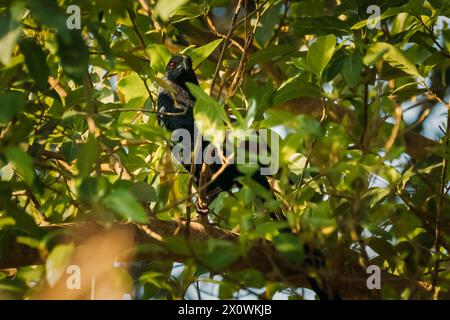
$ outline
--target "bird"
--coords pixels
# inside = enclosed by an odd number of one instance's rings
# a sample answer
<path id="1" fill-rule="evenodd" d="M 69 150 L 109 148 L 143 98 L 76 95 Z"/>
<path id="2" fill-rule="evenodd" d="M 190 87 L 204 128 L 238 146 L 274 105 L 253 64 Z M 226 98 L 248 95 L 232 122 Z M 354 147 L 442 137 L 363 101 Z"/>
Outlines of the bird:
<path id="1" fill-rule="evenodd" d="M 167 86 L 160 86 L 158 91 L 157 108 L 157 115 L 159 125 L 172 132 L 179 129 L 183 129 L 188 131 L 191 137 L 191 151 L 194 151 L 196 138 L 195 121 L 193 111 L 196 99 L 188 89 L 187 83 L 199 85 L 197 77 L 193 68 L 192 60 L 188 55 L 178 54 L 174 54 L 170 59 L 166 66 L 164 78 Z M 196 204 L 197 212 L 203 215 L 208 215 L 208 206 L 220 192 L 229 191 L 235 185 L 240 185 L 237 179 L 243 175 L 237 168 L 236 164 L 230 163 L 217 178 L 208 185 L 206 195 L 207 199 L 201 199 L 200 203 Z M 305 245 L 305 251 L 311 257 L 306 259 L 305 264 L 310 267 L 317 268 L 322 267 L 324 262 L 322 254 L 317 250 L 312 249 Z M 314 278 L 308 277 L 311 286 L 321 300 L 329 300 L 329 293 L 328 295 L 325 283 L 321 287 Z M 251 177 L 255 181 L 270 192 L 271 188 L 266 176 L 263 176 L 258 169 Z M 197 164 L 194 171 L 193 181 L 199 186 L 200 174 L 202 168 L 202 164 Z M 213 163 L 208 168 L 210 177 L 220 170 L 221 164 Z M 270 212 L 270 216 L 275 220 L 285 220 L 284 214 Z M 201 147 L 202 151 L 209 145 L 208 142 L 202 142 Z M 186 169 L 191 173 L 191 166 L 184 164 Z M 282 232 L 291 232 L 287 228 L 279 231 Z M 334 295 L 335 299 L 340 299 L 336 292 Z M 271 197 L 274 198 L 273 192 Z"/>
<path id="2" fill-rule="evenodd" d="M 171 91 L 161 86 L 158 91 L 157 106 L 158 123 L 169 131 L 174 131 L 178 129 L 187 129 L 193 136 L 194 130 L 194 124 L 193 109 L 195 102 L 195 98 L 190 92 L 187 87 L 187 83 L 199 85 L 197 77 L 193 69 L 192 60 L 189 56 L 178 54 L 171 57 L 170 61 L 167 63 L 165 75 L 163 79 L 171 89 Z"/>
<path id="3" fill-rule="evenodd" d="M 168 86 L 160 86 L 158 91 L 157 106 L 157 113 L 159 125 L 172 132 L 179 129 L 183 129 L 188 131 L 191 137 L 192 142 L 191 146 L 193 152 L 196 139 L 195 135 L 196 133 L 193 111 L 196 99 L 188 89 L 187 83 L 199 85 L 197 77 L 193 68 L 192 59 L 188 55 L 174 54 L 166 65 L 164 80 Z M 210 181 L 206 189 L 206 199 L 200 199 L 204 203 L 196 203 L 198 213 L 208 213 L 207 206 L 213 201 L 218 194 L 224 191 L 230 191 L 234 185 L 240 185 L 237 179 L 244 175 L 238 169 L 236 165 L 233 163 L 227 166 L 223 171 L 214 181 Z M 272 190 L 266 176 L 265 178 L 258 170 L 250 177 L 266 190 Z M 208 177 L 212 176 L 222 168 L 222 164 L 218 163 L 214 163 L 208 166 Z M 194 182 L 198 185 L 200 181 L 201 164 L 196 164 L 193 177 Z M 201 154 L 210 144 L 206 141 L 201 142 Z M 190 165 L 184 164 L 185 168 L 189 171 L 192 171 Z"/>

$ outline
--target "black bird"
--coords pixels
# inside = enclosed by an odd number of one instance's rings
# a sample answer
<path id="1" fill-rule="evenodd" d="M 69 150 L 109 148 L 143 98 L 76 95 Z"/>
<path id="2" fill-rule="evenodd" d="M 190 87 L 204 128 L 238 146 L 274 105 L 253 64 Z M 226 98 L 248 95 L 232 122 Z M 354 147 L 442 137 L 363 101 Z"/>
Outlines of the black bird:
<path id="1" fill-rule="evenodd" d="M 198 80 L 192 66 L 192 61 L 190 57 L 185 55 L 177 54 L 171 58 L 166 67 L 165 81 L 170 87 L 170 91 L 162 87 L 159 88 L 157 105 L 158 109 L 158 123 L 170 131 L 174 131 L 178 129 L 184 129 L 189 131 L 192 141 L 191 145 L 194 150 L 195 135 L 195 125 L 193 113 L 195 98 L 188 89 L 186 83 L 199 84 Z M 222 191 L 229 191 L 237 183 L 236 179 L 243 175 L 234 164 L 229 164 L 223 172 L 215 181 L 208 186 L 207 191 L 208 199 L 202 199 L 207 201 L 206 206 L 213 200 L 216 195 Z M 310 267 L 317 268 L 323 267 L 324 259 L 320 251 L 311 249 L 305 244 L 305 252 L 309 258 L 305 259 L 305 265 Z M 325 283 L 320 287 L 315 279 L 308 277 L 311 286 L 321 300 L 329 300 Z M 268 191 L 271 188 L 265 176 L 261 175 L 257 170 L 251 177 Z M 209 166 L 209 176 L 211 176 L 221 168 L 221 164 L 213 164 Z M 198 183 L 201 169 L 201 165 L 196 165 L 194 173 L 194 181 Z M 201 213 L 208 213 L 207 208 L 197 207 L 197 211 Z M 278 220 L 278 215 L 271 213 L 272 218 Z M 202 146 L 202 151 L 209 145 L 205 142 Z M 338 294 L 334 292 L 334 299 L 340 299 Z M 190 172 L 190 165 L 185 165 L 186 169 Z M 291 230 L 281 230 L 282 233 Z M 285 218 L 281 214 L 281 220 Z"/>
<path id="2" fill-rule="evenodd" d="M 193 114 L 193 110 L 195 102 L 195 98 L 188 89 L 186 83 L 199 84 L 195 73 L 192 66 L 192 61 L 190 57 L 185 55 L 177 54 L 171 58 L 166 67 L 165 80 L 172 90 L 170 91 L 163 87 L 159 88 L 157 105 L 158 109 L 158 121 L 160 125 L 171 131 L 178 129 L 183 129 L 188 130 L 191 136 L 191 145 L 193 150 L 196 139 L 194 135 L 196 131 Z M 206 189 L 207 199 L 201 199 L 209 204 L 221 191 L 228 191 L 237 183 L 236 179 L 243 175 L 237 168 L 235 164 L 229 164 L 223 172 Z M 252 175 L 252 179 L 261 185 L 267 190 L 271 189 L 266 177 L 262 175 L 257 171 Z M 214 163 L 208 167 L 210 177 L 219 170 L 223 165 Z M 196 165 L 194 173 L 194 180 L 198 185 L 202 165 Z M 202 145 L 202 155 L 204 150 L 209 144 L 205 141 Z M 185 165 L 186 169 L 190 172 L 190 165 Z M 203 208 L 205 212 L 208 208 Z"/>
<path id="3" fill-rule="evenodd" d="M 185 129 L 189 131 L 193 137 L 194 131 L 194 124 L 193 109 L 195 102 L 195 98 L 187 88 L 186 83 L 199 84 L 195 73 L 192 66 L 192 61 L 190 57 L 178 54 L 173 56 L 168 63 L 166 67 L 165 81 L 173 91 L 171 92 L 161 86 L 159 90 L 157 103 L 158 111 L 158 123 L 170 131 L 174 131 L 177 129 Z"/>

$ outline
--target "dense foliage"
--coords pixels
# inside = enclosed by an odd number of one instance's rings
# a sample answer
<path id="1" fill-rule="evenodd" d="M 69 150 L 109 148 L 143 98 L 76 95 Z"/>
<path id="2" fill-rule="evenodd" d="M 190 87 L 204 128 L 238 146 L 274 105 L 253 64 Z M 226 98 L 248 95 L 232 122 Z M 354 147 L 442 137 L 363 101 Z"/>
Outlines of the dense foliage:
<path id="1" fill-rule="evenodd" d="M 283 296 L 298 300 L 306 297 L 294 277 L 274 262 L 269 273 L 254 267 L 235 268 L 237 260 L 263 259 L 250 255 L 253 246 L 262 241 L 289 264 L 291 270 L 300 270 L 321 282 L 337 283 L 349 276 L 346 270 L 376 265 L 396 279 L 391 283 L 381 281 L 381 290 L 367 290 L 367 297 L 378 295 L 386 299 L 450 298 L 449 247 L 450 243 L 449 150 L 448 90 L 450 58 L 449 4 L 448 0 L 301 0 L 235 1 L 213 0 L 127 0 L 0 0 L 0 269 L 0 298 L 39 297 L 63 280 L 80 243 L 61 238 L 65 232 L 56 227 L 94 220 L 111 231 L 118 221 L 152 225 L 152 221 L 185 221 L 188 213 L 195 222 L 195 192 L 188 171 L 170 161 L 170 134 L 158 125 L 155 112 L 156 97 L 167 62 L 173 53 L 182 52 L 192 57 L 202 90 L 194 90 L 197 98 L 195 114 L 217 131 L 226 128 L 276 128 L 281 135 L 279 159 L 281 168 L 272 181 L 277 200 L 272 199 L 243 176 L 241 189 L 221 194 L 211 205 L 210 222 L 220 229 L 238 233 L 236 242 L 213 237 L 187 240 L 183 232 L 172 234 L 155 229 L 159 243 L 145 246 L 135 241 L 121 247 L 114 244 L 122 236 L 111 235 L 111 247 L 97 245 L 89 252 L 93 259 L 112 249 L 115 254 L 111 261 L 120 261 L 118 249 L 165 254 L 165 258 L 139 265 L 139 273 L 127 264 L 116 264 L 112 271 L 123 293 L 130 293 L 133 280 L 133 297 L 166 299 L 203 297 L 204 293 L 221 298 L 253 296 L 266 299 Z M 305 266 L 306 247 L 320 249 L 326 264 L 320 271 Z M 12 248 L 36 249 L 43 264 L 23 265 L 19 251 L 12 255 Z M 76 10 L 66 10 L 72 4 L 81 9 L 81 28 L 68 29 L 68 23 L 76 26 Z M 287 219 L 274 222 L 268 213 L 278 208 Z M 371 20 L 373 3 L 380 9 L 379 25 Z M 222 110 L 233 116 L 234 122 L 223 121 Z M 262 205 L 255 200 L 258 194 L 267 197 Z M 336 284 L 332 290 L 339 293 L 342 288 Z"/>

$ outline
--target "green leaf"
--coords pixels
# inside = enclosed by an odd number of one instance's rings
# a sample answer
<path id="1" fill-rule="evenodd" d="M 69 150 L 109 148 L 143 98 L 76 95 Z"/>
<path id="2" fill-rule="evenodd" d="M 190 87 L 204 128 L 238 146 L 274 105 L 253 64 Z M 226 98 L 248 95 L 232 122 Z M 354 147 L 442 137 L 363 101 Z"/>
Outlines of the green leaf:
<path id="1" fill-rule="evenodd" d="M 20 46 L 22 51 L 25 56 L 25 60 L 28 70 L 30 74 L 35 80 L 38 87 L 41 91 L 47 90 L 49 86 L 48 81 L 49 76 L 50 72 L 49 68 L 46 62 L 46 57 L 44 52 L 41 47 L 37 45 L 34 38 L 27 38 L 21 42 Z"/>
<path id="2" fill-rule="evenodd" d="M 394 226 L 393 224 L 392 234 L 393 234 L 398 238 L 404 237 L 415 231 L 416 229 L 422 225 L 421 221 L 418 217 L 411 213 L 401 213 L 396 219 Z"/>
<path id="3" fill-rule="evenodd" d="M 219 299 L 224 300 L 231 300 L 233 297 L 236 291 L 240 290 L 239 289 L 237 286 L 232 284 L 228 282 L 222 281 L 220 284 L 218 295 L 219 295 Z"/>
<path id="4" fill-rule="evenodd" d="M 163 21 L 168 20 L 168 19 L 176 10 L 187 2 L 187 0 L 162 0 L 158 1 L 156 6 L 155 9 L 156 13 L 160 16 Z"/>
<path id="5" fill-rule="evenodd" d="M 147 93 L 144 82 L 139 76 L 138 74 L 133 72 L 126 77 L 121 79 L 118 84 L 118 89 L 121 94 L 123 94 L 125 102 L 128 104 L 132 99 L 146 97 Z"/>
<path id="6" fill-rule="evenodd" d="M 273 298 L 273 297 L 276 293 L 281 291 L 286 288 L 287 285 L 285 283 L 279 282 L 270 282 L 266 283 L 266 294 L 269 298 Z"/>
<path id="7" fill-rule="evenodd" d="M 294 60 L 293 62 L 294 66 L 301 70 L 303 70 L 309 72 L 313 72 L 309 67 L 306 61 L 306 57 L 299 57 L 299 58 Z"/>
<path id="8" fill-rule="evenodd" d="M 286 10 L 288 9 L 283 6 L 283 2 L 278 3 L 273 5 L 268 8 L 265 12 L 260 20 L 258 27 L 255 34 L 255 40 L 258 42 L 259 46 L 264 47 L 267 42 L 272 38 L 272 36 L 276 29 L 276 26 L 280 19 L 280 13 L 281 9 Z"/>
<path id="9" fill-rule="evenodd" d="M 274 45 L 258 50 L 251 54 L 249 58 L 248 64 L 251 65 L 264 63 L 264 62 L 276 60 L 283 56 L 290 56 L 296 52 L 295 48 L 289 45 Z"/>
<path id="10" fill-rule="evenodd" d="M 9 162 L 13 165 L 15 169 L 23 179 L 29 186 L 32 186 L 35 178 L 35 172 L 33 167 L 33 163 L 31 157 L 25 152 L 18 147 L 14 146 L 10 146 L 3 150 Z"/>
<path id="11" fill-rule="evenodd" d="M 223 39 L 218 39 L 216 40 L 211 42 L 205 45 L 198 48 L 196 48 L 192 50 L 188 53 L 191 58 L 192 58 L 193 62 L 193 68 L 195 69 L 205 60 L 211 55 L 222 42 Z"/>
<path id="12" fill-rule="evenodd" d="M 209 239 L 208 242 L 208 253 L 204 254 L 201 258 L 207 267 L 215 271 L 219 271 L 224 269 L 229 266 L 239 258 L 240 254 L 239 250 L 235 244 L 229 241 L 214 239 Z"/>
<path id="13" fill-rule="evenodd" d="M 336 220 L 332 217 L 333 212 L 331 210 L 329 202 L 321 202 L 317 204 L 311 204 L 311 206 L 306 213 L 302 218 L 304 218 L 304 223 L 310 226 L 312 230 L 320 230 L 323 234 L 327 235 L 331 233 L 335 230 L 337 225 Z"/>
<path id="14" fill-rule="evenodd" d="M 32 15 L 40 24 L 45 25 L 58 31 L 65 38 L 65 42 L 69 40 L 68 34 L 70 30 L 67 28 L 66 21 L 67 18 L 64 14 L 62 10 L 58 5 L 56 0 L 33 0 L 28 2 L 28 7 L 30 10 Z"/>
<path id="15" fill-rule="evenodd" d="M 229 273 L 229 276 L 236 280 L 236 281 L 242 285 L 247 287 L 258 288 L 262 288 L 264 285 L 264 277 L 261 272 L 258 271 L 254 269 L 245 269 L 235 273 Z"/>
<path id="16" fill-rule="evenodd" d="M 45 264 L 46 268 L 46 278 L 50 286 L 52 287 L 58 282 L 61 277 L 65 272 L 71 261 L 72 255 L 75 249 L 74 244 L 68 244 L 58 245 L 52 250 L 47 259 Z"/>
<path id="17" fill-rule="evenodd" d="M 82 177 L 85 177 L 89 175 L 91 171 L 93 166 L 96 162 L 99 156 L 99 147 L 97 141 L 93 136 L 89 136 L 87 142 L 80 146 L 77 159 L 77 165 L 79 172 Z"/>
<path id="18" fill-rule="evenodd" d="M 0 62 L 5 65 L 9 64 L 13 47 L 15 43 L 21 32 L 22 28 L 21 24 L 15 20 L 9 12 L 0 16 Z"/>
<path id="19" fill-rule="evenodd" d="M 187 4 L 180 7 L 173 13 L 171 19 L 172 23 L 175 23 L 196 18 L 204 13 L 204 10 L 202 6 L 198 4 L 194 3 L 187 3 Z"/>
<path id="20" fill-rule="evenodd" d="M 131 110 L 145 109 L 145 105 L 149 97 L 145 96 L 142 96 L 138 97 L 131 98 L 124 107 L 124 109 L 133 109 Z M 131 124 L 132 122 L 136 117 L 136 112 L 132 111 L 134 112 L 121 112 L 119 117 L 117 121 L 120 124 Z M 143 83 L 144 82 L 139 79 L 140 82 L 136 85 L 139 86 L 139 83 Z M 140 92 L 143 93 L 147 91 L 145 90 Z M 129 93 L 128 96 L 129 98 Z"/>
<path id="21" fill-rule="evenodd" d="M 320 78 L 321 78 L 322 73 L 328 64 L 331 59 L 333 55 L 336 43 L 336 37 L 333 35 L 326 35 L 318 38 L 310 47 L 307 54 L 306 61 L 309 68 L 311 70 Z"/>
<path id="22" fill-rule="evenodd" d="M 28 6 L 31 11 L 32 16 L 41 24 L 45 25 L 53 29 L 57 30 L 56 37 L 58 45 L 58 56 L 60 57 L 64 72 L 76 81 L 81 82 L 87 70 L 89 57 L 88 49 L 82 37 L 80 30 L 69 30 L 66 23 L 67 17 L 62 9 L 58 5 L 56 0 L 34 0 L 32 1 L 28 1 Z"/>
<path id="23" fill-rule="evenodd" d="M 447 50 L 447 52 L 450 52 L 450 30 L 446 29 L 448 30 L 443 30 L 442 32 L 445 44 L 445 46 Z"/>
<path id="24" fill-rule="evenodd" d="M 114 183 L 114 188 L 119 189 L 124 189 L 129 190 L 138 201 L 146 203 L 151 202 L 157 201 L 157 197 L 155 189 L 147 183 L 142 181 L 135 182 L 127 180 L 119 180 Z"/>
<path id="25" fill-rule="evenodd" d="M 11 90 L 1 93 L 0 94 L 0 99 L 1 103 L 0 110 L 0 126 L 5 125 L 10 121 L 23 110 L 26 104 L 26 98 L 25 94 L 19 91 Z"/>
<path id="26" fill-rule="evenodd" d="M 385 19 L 399 14 L 406 11 L 406 6 L 403 6 L 399 7 L 391 7 L 389 8 L 379 16 L 378 21 L 381 21 Z M 374 19 L 366 19 L 355 24 L 350 28 L 353 30 L 357 30 L 367 26 L 372 26 L 373 22 L 371 21 Z"/>
<path id="27" fill-rule="evenodd" d="M 320 88 L 312 83 L 308 82 L 302 78 L 291 78 L 284 82 L 273 94 L 271 98 L 274 105 L 279 105 L 296 98 L 303 97 L 320 97 Z"/>
<path id="28" fill-rule="evenodd" d="M 408 74 L 413 76 L 418 77 L 419 75 L 418 71 L 415 65 L 405 56 L 401 50 L 394 46 L 390 44 L 383 42 L 379 42 L 370 47 L 369 48 L 367 54 L 364 58 L 364 63 L 368 65 L 373 64 L 377 60 L 382 58 L 393 67 L 401 70 Z"/>
<path id="29" fill-rule="evenodd" d="M 148 184 L 144 182 L 137 182 L 132 184 L 130 190 L 135 197 L 140 201 L 145 202 L 152 202 L 157 201 L 157 199 L 156 192 L 154 188 Z"/>
<path id="30" fill-rule="evenodd" d="M 79 147 L 79 145 L 72 141 L 67 141 L 62 144 L 61 149 L 62 154 L 67 163 L 69 163 L 69 164 L 74 160 L 76 159 L 78 153 Z"/>
<path id="31" fill-rule="evenodd" d="M 16 223 L 16 221 L 11 217 L 2 217 L 4 218 L 0 218 L 0 230 L 5 229 L 8 227 L 14 226 Z"/>
<path id="32" fill-rule="evenodd" d="M 292 261 L 300 263 L 303 261 L 303 247 L 298 237 L 292 234 L 288 234 L 282 233 L 277 236 L 274 240 L 273 243 L 277 251 L 279 252 Z"/>
<path id="33" fill-rule="evenodd" d="M 117 213 L 122 217 L 138 223 L 148 223 L 149 218 L 143 207 L 139 203 L 132 194 L 132 193 L 127 190 L 123 189 L 114 189 L 104 200 L 105 205 L 109 208 Z"/>
<path id="34" fill-rule="evenodd" d="M 363 63 L 361 55 L 357 52 L 353 52 L 353 53 L 345 58 L 345 61 L 343 67 L 343 76 L 348 85 L 353 88 L 354 87 L 358 84 L 361 78 L 361 74 L 363 67 Z"/>
<path id="35" fill-rule="evenodd" d="M 149 46 L 148 46 L 146 50 L 147 54 L 149 55 L 151 68 L 160 73 L 165 73 L 165 69 L 167 64 L 171 57 L 171 54 L 167 47 L 163 45 L 159 44 L 153 44 Z"/>
<path id="36" fill-rule="evenodd" d="M 109 192 L 110 188 L 108 181 L 105 177 L 86 177 L 78 187 L 78 195 L 80 200 L 84 202 L 97 202 L 101 199 Z"/>
<path id="37" fill-rule="evenodd" d="M 295 19 L 293 23 L 291 24 L 295 35 L 298 37 L 302 37 L 306 35 L 326 35 L 333 34 L 339 36 L 350 35 L 351 33 L 347 24 L 347 22 L 340 19 L 336 17 L 325 15 L 327 16 L 311 17 L 307 17 L 307 16 Z"/>
<path id="38" fill-rule="evenodd" d="M 246 129 L 250 128 L 255 120 L 257 114 L 258 108 L 257 102 L 255 99 L 251 98 L 249 102 L 249 104 L 245 118 L 243 121 L 244 127 L 243 125 L 244 129 Z"/>
<path id="39" fill-rule="evenodd" d="M 113 288 L 120 290 L 128 291 L 128 292 L 132 290 L 133 286 L 133 280 L 129 272 L 123 267 L 114 267 L 110 272 L 111 279 L 114 286 Z"/>
<path id="40" fill-rule="evenodd" d="M 171 252 L 177 255 L 183 256 L 187 256 L 191 255 L 191 250 L 186 241 L 184 238 L 172 236 L 171 236 L 164 238 L 164 244 L 170 252 Z"/>
<path id="41" fill-rule="evenodd" d="M 2 205 L 5 210 L 6 215 L 14 219 L 15 223 L 15 229 L 22 231 L 31 236 L 37 239 L 42 236 L 42 228 L 38 227 L 35 221 L 31 215 L 24 211 L 9 199 L 8 200 L 2 199 Z"/>
<path id="42" fill-rule="evenodd" d="M 286 222 L 282 221 L 270 221 L 272 222 L 267 222 L 259 224 L 256 226 L 255 233 L 261 237 L 272 236 L 274 236 L 278 234 L 280 230 L 287 227 L 288 226 Z"/>
<path id="43" fill-rule="evenodd" d="M 57 33 L 58 52 L 58 56 L 60 57 L 64 72 L 76 81 L 81 82 L 88 70 L 89 54 L 88 49 L 83 39 L 79 30 L 71 30 L 64 37 L 62 33 Z"/>
<path id="44" fill-rule="evenodd" d="M 225 123 L 230 123 L 227 114 L 217 101 L 209 96 L 199 87 L 188 82 L 187 85 L 190 91 L 197 99 L 194 108 L 194 118 L 201 134 L 208 140 L 217 145 L 223 143 L 225 136 L 224 127 L 225 129 Z"/>

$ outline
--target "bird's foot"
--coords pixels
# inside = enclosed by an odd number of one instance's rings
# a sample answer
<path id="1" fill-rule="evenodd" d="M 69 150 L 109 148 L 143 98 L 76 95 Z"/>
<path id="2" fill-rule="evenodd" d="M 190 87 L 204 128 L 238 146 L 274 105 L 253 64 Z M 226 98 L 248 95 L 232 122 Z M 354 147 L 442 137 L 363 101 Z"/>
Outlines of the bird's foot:
<path id="1" fill-rule="evenodd" d="M 198 199 L 195 204 L 196 208 L 196 212 L 198 213 L 200 222 L 202 224 L 207 224 L 209 223 L 208 218 L 209 209 L 208 207 L 208 203 L 200 199 Z"/>
<path id="2" fill-rule="evenodd" d="M 203 201 L 199 199 L 198 201 L 197 199 L 195 206 L 196 204 L 196 212 L 202 215 L 207 215 L 209 212 L 208 203 Z"/>

